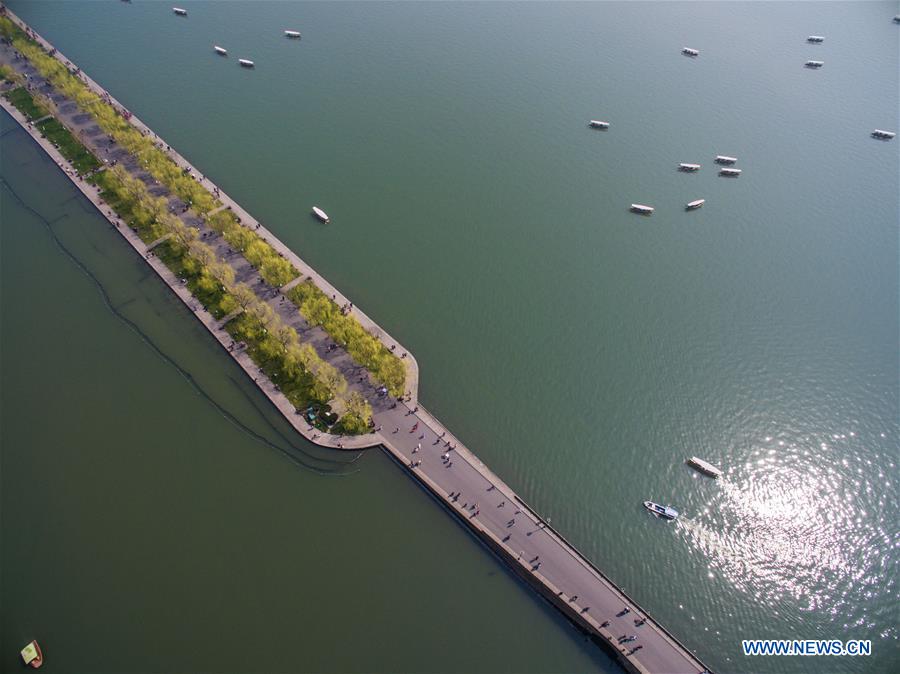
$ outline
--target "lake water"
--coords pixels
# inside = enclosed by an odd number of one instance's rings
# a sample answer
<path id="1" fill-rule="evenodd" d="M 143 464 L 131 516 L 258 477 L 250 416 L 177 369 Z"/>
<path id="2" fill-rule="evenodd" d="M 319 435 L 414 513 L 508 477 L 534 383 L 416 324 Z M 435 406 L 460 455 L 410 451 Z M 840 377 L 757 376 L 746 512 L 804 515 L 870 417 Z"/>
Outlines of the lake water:
<path id="1" fill-rule="evenodd" d="M 507 482 L 717 672 L 888 672 L 900 669 L 898 578 L 898 371 L 898 145 L 869 139 L 871 129 L 899 126 L 897 3 L 186 3 L 186 20 L 161 3 L 9 2 L 10 6 L 414 352 L 421 367 L 421 400 Z M 518 582 L 378 451 L 350 457 L 318 450 L 292 434 L 206 334 L 7 116 L 2 125 L 1 331 L 2 664 L 11 669 L 22 644 L 40 638 L 50 671 L 615 672 L 619 668 Z M 871 638 L 870 658 L 744 658 L 739 641 L 746 638 Z M 667 526 L 641 511 L 644 498 L 672 504 L 684 515 Z M 715 483 L 683 466 L 695 454 L 726 470 Z M 740 179 L 718 178 L 712 160 L 717 153 L 739 157 Z M 306 217 L 314 203 L 333 216 L 327 228 Z M 650 219 L 627 213 L 633 201 L 657 207 Z M 696 176 L 676 172 L 678 161 L 704 164 Z M 591 118 L 611 121 L 608 133 L 586 128 Z M 706 197 L 702 210 L 686 213 L 683 205 Z M 300 42 L 283 39 L 286 27 L 304 33 Z M 702 51 L 696 60 L 679 55 L 683 45 Z M 826 61 L 819 71 L 802 68 L 808 58 Z M 229 48 L 229 59 L 214 57 L 213 43 Z M 256 70 L 241 70 L 235 59 L 253 58 Z"/>

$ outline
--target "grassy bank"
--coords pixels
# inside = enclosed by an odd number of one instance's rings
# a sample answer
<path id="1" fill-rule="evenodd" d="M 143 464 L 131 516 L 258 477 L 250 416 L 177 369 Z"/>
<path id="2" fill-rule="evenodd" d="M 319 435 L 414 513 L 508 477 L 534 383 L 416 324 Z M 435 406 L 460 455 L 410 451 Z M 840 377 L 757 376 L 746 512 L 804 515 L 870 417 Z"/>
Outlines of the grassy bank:
<path id="1" fill-rule="evenodd" d="M 55 117 L 39 123 L 37 127 L 43 136 L 52 142 L 65 158 L 71 162 L 76 171 L 80 174 L 85 174 L 100 167 L 102 163 L 64 126 Z"/>
<path id="2" fill-rule="evenodd" d="M 18 87 L 6 93 L 5 96 L 30 122 L 44 117 L 49 113 L 47 109 L 35 102 L 30 93 L 23 87 Z"/>

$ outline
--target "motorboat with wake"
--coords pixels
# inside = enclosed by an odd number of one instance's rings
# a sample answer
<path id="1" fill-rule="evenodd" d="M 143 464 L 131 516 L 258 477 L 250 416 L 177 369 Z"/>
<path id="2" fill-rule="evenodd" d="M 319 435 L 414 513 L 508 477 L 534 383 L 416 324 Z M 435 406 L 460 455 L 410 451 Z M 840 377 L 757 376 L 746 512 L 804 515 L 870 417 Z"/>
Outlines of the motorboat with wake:
<path id="1" fill-rule="evenodd" d="M 645 508 L 658 517 L 670 520 L 674 520 L 678 518 L 679 512 L 670 506 L 664 506 L 648 500 L 643 502 Z"/>

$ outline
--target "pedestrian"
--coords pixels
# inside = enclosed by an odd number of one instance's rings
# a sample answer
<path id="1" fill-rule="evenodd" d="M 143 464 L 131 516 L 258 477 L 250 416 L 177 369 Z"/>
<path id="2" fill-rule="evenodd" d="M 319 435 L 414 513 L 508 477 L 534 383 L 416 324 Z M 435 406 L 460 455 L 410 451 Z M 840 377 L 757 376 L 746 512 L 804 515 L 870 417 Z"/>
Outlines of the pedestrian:
<path id="1" fill-rule="evenodd" d="M 395 434 L 399 432 L 399 426 L 398 428 L 397 426 L 393 432 Z"/>

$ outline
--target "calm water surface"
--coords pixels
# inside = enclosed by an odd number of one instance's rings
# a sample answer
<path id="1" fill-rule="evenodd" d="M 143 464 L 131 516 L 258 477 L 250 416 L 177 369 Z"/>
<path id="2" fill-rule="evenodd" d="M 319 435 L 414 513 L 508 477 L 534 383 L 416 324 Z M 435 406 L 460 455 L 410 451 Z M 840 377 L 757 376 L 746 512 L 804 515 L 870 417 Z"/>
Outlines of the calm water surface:
<path id="1" fill-rule="evenodd" d="M 495 470 L 715 670 L 741 672 L 887 672 L 900 670 L 898 579 L 898 226 L 898 145 L 869 139 L 870 129 L 899 127 L 897 3 L 584 3 L 580 4 L 188 3 L 186 20 L 161 3 L 9 2 L 12 7 L 416 353 L 422 370 L 421 399 Z M 18 131 L 3 136 L 2 321 L 3 662 L 11 666 L 19 646 L 37 635 L 57 671 L 617 671 L 612 664 L 510 577 L 383 456 L 334 457 L 295 439 L 193 322 Z M 739 652 L 741 638 L 871 638 L 872 658 L 747 660 Z M 668 527 L 641 512 L 644 497 L 676 505 L 684 517 Z M 692 454 L 723 467 L 723 480 L 702 479 L 682 464 Z M 739 156 L 740 179 L 719 179 L 711 162 L 716 153 Z M 334 224 L 324 228 L 307 217 L 312 203 L 327 209 Z M 51 231 L 106 290 L 110 301 L 51 237 Z M 656 206 L 651 219 L 628 214 L 632 201 Z M 697 176 L 677 173 L 681 161 L 704 164 Z M 591 117 L 612 122 L 606 133 L 585 128 Z M 706 197 L 704 209 L 686 214 L 683 203 Z M 283 40 L 285 27 L 302 31 L 302 42 Z M 685 45 L 702 50 L 693 61 L 677 53 Z M 256 60 L 254 72 L 237 68 L 238 57 Z M 808 58 L 826 61 L 818 72 L 801 67 Z M 214 57 L 212 43 L 229 48 L 229 59 Z M 823 45 L 805 44 L 808 34 L 826 35 Z"/>

